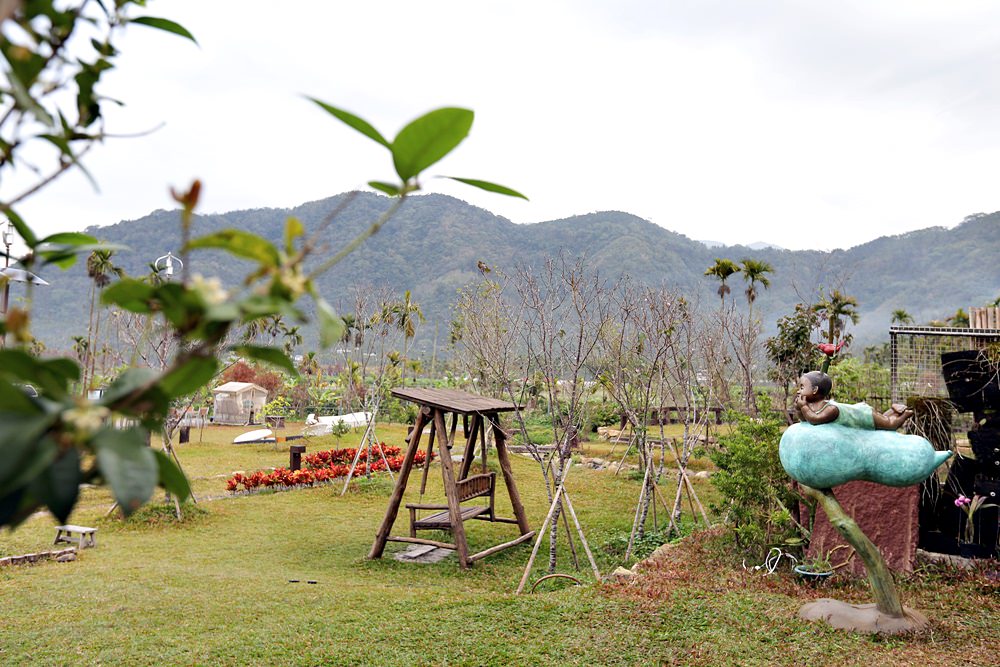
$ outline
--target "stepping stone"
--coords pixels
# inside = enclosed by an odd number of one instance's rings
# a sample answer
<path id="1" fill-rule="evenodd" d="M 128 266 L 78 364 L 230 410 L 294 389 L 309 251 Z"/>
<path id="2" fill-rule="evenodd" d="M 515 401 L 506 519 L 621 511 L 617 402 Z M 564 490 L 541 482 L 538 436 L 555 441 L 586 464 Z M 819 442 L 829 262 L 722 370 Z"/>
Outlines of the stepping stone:
<path id="1" fill-rule="evenodd" d="M 426 563 L 426 564 L 439 562 L 454 552 L 453 550 L 440 548 L 429 545 L 413 545 L 404 551 L 395 553 L 394 558 L 399 561 L 406 562 Z"/>

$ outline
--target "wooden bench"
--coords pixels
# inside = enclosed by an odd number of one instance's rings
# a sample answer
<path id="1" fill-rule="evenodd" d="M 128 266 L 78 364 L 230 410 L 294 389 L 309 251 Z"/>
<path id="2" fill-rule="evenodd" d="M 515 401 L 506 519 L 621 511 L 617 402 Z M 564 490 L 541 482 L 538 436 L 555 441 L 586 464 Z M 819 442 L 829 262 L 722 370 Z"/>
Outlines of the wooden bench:
<path id="1" fill-rule="evenodd" d="M 488 506 L 466 506 L 460 507 L 460 517 L 462 522 L 472 519 L 494 521 L 494 498 L 496 473 L 474 475 L 456 483 L 456 491 L 459 503 L 480 497 L 488 498 Z M 448 504 L 407 504 L 406 508 L 410 511 L 410 537 L 416 537 L 416 530 L 451 530 L 451 522 Z M 417 516 L 417 510 L 433 510 L 442 510 L 418 520 Z"/>
<path id="2" fill-rule="evenodd" d="M 53 544 L 66 543 L 76 544 L 81 549 L 96 546 L 96 541 L 95 534 L 97 529 L 95 528 L 73 525 L 56 526 L 57 533 Z"/>

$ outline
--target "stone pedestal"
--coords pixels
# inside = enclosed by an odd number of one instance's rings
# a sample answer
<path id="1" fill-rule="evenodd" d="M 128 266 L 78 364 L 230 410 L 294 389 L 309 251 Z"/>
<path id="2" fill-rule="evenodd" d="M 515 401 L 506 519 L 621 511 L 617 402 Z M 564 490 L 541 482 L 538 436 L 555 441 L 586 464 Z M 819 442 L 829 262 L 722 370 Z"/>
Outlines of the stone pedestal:
<path id="1" fill-rule="evenodd" d="M 846 513 L 853 518 L 868 537 L 880 550 L 889 568 L 894 571 L 912 572 L 919 534 L 918 514 L 920 485 L 898 488 L 859 480 L 833 488 L 834 494 Z M 817 508 L 816 521 L 808 553 L 809 557 L 819 557 L 845 542 L 827 518 L 822 508 Z M 861 577 L 867 576 L 864 564 L 855 556 L 844 570 Z M 851 555 L 852 549 L 839 549 L 831 558 L 834 565 L 842 563 Z"/>

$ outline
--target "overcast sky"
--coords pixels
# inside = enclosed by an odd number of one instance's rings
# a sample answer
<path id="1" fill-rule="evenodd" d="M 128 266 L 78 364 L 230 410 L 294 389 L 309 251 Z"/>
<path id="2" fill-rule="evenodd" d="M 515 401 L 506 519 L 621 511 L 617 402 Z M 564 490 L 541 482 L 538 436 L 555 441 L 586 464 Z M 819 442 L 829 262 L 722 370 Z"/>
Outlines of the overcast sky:
<path id="1" fill-rule="evenodd" d="M 731 243 L 765 241 L 792 249 L 848 247 L 882 236 L 938 225 L 953 226 L 969 214 L 1000 210 L 1000 3 L 923 1 L 782 2 L 729 0 L 443 1 L 294 2 L 154 0 L 146 13 L 179 21 L 193 33 L 201 46 L 143 27 L 130 25 L 117 70 L 108 76 L 102 91 L 128 104 L 109 115 L 109 131 L 125 135 L 160 128 L 147 137 L 111 140 L 87 156 L 86 163 L 101 187 L 99 194 L 81 176 L 68 176 L 20 208 L 43 232 L 111 224 L 173 206 L 166 189 L 200 177 L 204 183 L 203 212 L 293 206 L 361 187 L 369 180 L 392 180 L 391 163 L 385 150 L 324 113 L 302 97 L 311 95 L 364 117 L 390 139 L 409 120 L 436 107 L 461 105 L 477 112 L 472 132 L 458 150 L 428 172 L 496 181 L 522 191 L 531 201 L 513 200 L 433 178 L 423 182 L 427 191 L 448 193 L 522 224 L 605 210 L 624 210 L 689 237 Z"/>

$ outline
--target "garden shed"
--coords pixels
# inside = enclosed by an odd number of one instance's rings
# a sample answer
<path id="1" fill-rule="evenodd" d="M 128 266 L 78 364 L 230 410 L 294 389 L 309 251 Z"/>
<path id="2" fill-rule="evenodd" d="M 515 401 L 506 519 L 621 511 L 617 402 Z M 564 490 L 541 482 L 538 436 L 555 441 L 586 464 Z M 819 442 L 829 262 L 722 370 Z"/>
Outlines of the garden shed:
<path id="1" fill-rule="evenodd" d="M 256 384 L 244 382 L 228 382 L 213 389 L 214 404 L 212 422 L 216 424 L 245 425 L 254 423 L 268 399 L 268 390 Z"/>

